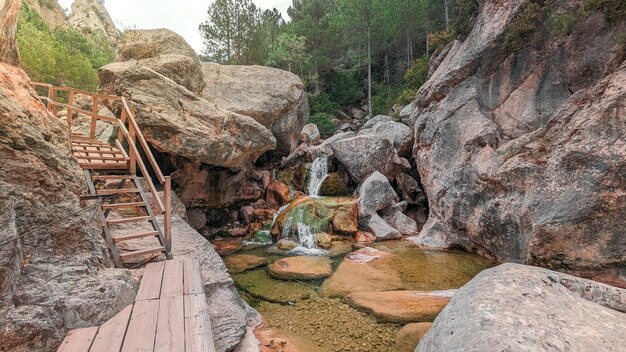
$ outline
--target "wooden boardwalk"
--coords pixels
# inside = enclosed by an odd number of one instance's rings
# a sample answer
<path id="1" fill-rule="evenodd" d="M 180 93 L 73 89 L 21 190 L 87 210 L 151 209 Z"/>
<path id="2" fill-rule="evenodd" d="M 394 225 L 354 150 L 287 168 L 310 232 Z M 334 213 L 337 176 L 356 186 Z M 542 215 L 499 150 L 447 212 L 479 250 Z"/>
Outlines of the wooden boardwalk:
<path id="1" fill-rule="evenodd" d="M 167 352 L 214 352 L 215 350 L 205 294 L 201 276 L 199 263 L 195 260 L 184 258 L 148 264 L 145 269 L 135 301 L 101 326 L 78 329 L 70 331 L 59 348 L 57 352 L 111 352 L 150 351 Z"/>

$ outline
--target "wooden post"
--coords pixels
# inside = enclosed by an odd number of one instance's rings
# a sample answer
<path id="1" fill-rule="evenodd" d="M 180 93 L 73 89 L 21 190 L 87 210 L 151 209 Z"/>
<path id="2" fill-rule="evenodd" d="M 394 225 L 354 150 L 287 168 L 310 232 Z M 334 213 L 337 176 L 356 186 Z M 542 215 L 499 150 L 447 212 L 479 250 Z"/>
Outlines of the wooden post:
<path id="1" fill-rule="evenodd" d="M 92 114 L 90 129 L 90 138 L 95 138 L 97 121 L 96 116 L 98 112 L 98 98 L 95 94 L 93 97 L 92 104 Z"/>
<path id="2" fill-rule="evenodd" d="M 68 93 L 68 98 L 67 119 L 69 130 L 69 135 L 71 141 L 72 133 L 73 108 L 72 110 L 74 93 L 71 89 Z"/>
<path id="3" fill-rule="evenodd" d="M 166 250 L 168 255 L 171 256 L 172 251 L 171 228 L 171 179 L 170 175 L 165 177 L 164 196 L 164 205 L 165 209 L 164 216 L 164 239 Z M 156 194 L 153 196 L 158 197 Z"/>
<path id="4" fill-rule="evenodd" d="M 57 100 L 57 91 L 55 87 L 51 87 L 50 89 L 49 87 L 49 98 L 54 102 L 58 101 Z M 55 117 L 58 117 L 57 112 L 57 107 L 55 104 L 51 104 L 51 106 L 50 110 Z"/>

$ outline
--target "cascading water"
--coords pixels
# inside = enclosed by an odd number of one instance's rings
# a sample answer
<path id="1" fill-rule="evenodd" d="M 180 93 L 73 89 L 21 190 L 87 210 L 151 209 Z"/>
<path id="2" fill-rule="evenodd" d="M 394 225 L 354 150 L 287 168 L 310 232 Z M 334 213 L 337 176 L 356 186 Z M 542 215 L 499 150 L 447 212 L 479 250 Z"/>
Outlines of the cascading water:
<path id="1" fill-rule="evenodd" d="M 326 252 L 317 248 L 317 242 L 315 237 L 316 229 L 313 229 L 308 225 L 304 223 L 304 209 L 300 208 L 294 213 L 290 214 L 285 223 L 281 235 L 282 238 L 292 240 L 299 245 L 294 250 L 293 252 L 311 255 L 320 255 Z"/>
<path id="2" fill-rule="evenodd" d="M 310 175 L 308 187 L 309 195 L 313 197 L 318 197 L 321 186 L 324 181 L 328 175 L 328 155 L 322 155 L 317 157 L 312 164 L 310 171 Z"/>

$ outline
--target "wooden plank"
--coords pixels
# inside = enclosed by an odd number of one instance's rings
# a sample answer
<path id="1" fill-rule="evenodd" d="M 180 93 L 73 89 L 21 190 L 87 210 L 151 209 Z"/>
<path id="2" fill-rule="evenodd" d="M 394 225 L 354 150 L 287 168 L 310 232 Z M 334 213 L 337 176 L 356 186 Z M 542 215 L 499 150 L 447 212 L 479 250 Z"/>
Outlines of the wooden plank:
<path id="1" fill-rule="evenodd" d="M 139 189 L 135 188 L 125 188 L 121 189 L 107 189 L 97 190 L 97 194 L 102 195 L 120 194 L 135 193 L 139 193 Z"/>
<path id="2" fill-rule="evenodd" d="M 185 351 L 185 334 L 184 301 L 183 296 L 171 296 L 169 297 L 162 297 L 159 301 L 159 315 L 157 325 L 157 329 L 154 352 L 181 352 Z"/>
<path id="3" fill-rule="evenodd" d="M 115 154 L 108 156 L 102 156 L 100 153 L 92 152 L 86 151 L 88 152 L 83 152 L 84 155 L 77 156 L 77 160 L 78 158 L 80 162 L 81 160 L 79 159 L 94 160 L 121 161 L 125 161 L 126 159 L 120 154 Z M 99 154 L 101 155 L 89 155 L 91 154 Z"/>
<path id="4" fill-rule="evenodd" d="M 107 219 L 108 224 L 119 224 L 128 223 L 139 222 L 148 220 L 152 220 L 152 217 L 148 216 L 140 216 L 136 217 L 133 217 L 117 219 Z"/>
<path id="5" fill-rule="evenodd" d="M 80 163 L 79 161 L 79 166 L 84 169 L 103 170 L 128 170 L 128 166 L 129 167 L 127 162 L 119 163 Z"/>
<path id="6" fill-rule="evenodd" d="M 183 296 L 183 261 L 179 260 L 167 260 L 165 266 L 162 285 L 161 292 L 161 297 L 179 296 Z"/>
<path id="7" fill-rule="evenodd" d="M 150 232 L 145 232 L 127 235 L 121 236 L 114 236 L 113 239 L 115 243 L 131 240 L 149 237 L 154 237 L 158 235 L 158 232 L 154 231 L 148 231 Z"/>
<path id="8" fill-rule="evenodd" d="M 204 294 L 204 286 L 202 280 L 200 264 L 197 260 L 189 258 L 183 258 L 184 272 L 184 286 L 183 291 L 184 295 Z"/>
<path id="9" fill-rule="evenodd" d="M 118 180 L 122 180 L 122 179 L 126 180 L 130 180 L 134 179 L 134 176 L 130 175 L 101 175 L 93 174 L 92 177 L 92 179 L 101 179 L 105 180 L 107 179 Z"/>
<path id="10" fill-rule="evenodd" d="M 156 330 L 159 308 L 159 300 L 144 300 L 135 302 L 125 338 L 121 352 L 153 351 L 154 347 Z"/>
<path id="11" fill-rule="evenodd" d="M 197 295 L 188 295 L 184 296 L 185 321 L 185 345 L 187 351 L 198 351 L 215 352 L 215 347 L 213 339 L 207 302 L 204 293 Z"/>
<path id="12" fill-rule="evenodd" d="M 141 202 L 130 202 L 128 203 L 123 203 L 103 204 L 102 207 L 104 209 L 125 208 L 134 207 L 143 207 L 147 206 L 145 203 Z"/>
<path id="13" fill-rule="evenodd" d="M 150 255 L 165 252 L 165 248 L 162 246 L 158 247 L 150 248 L 129 252 L 121 253 L 120 256 L 123 259 L 131 258 L 133 257 Z"/>
<path id="14" fill-rule="evenodd" d="M 69 331 L 62 343 L 57 352 L 84 352 L 89 351 L 90 348 L 98 331 L 98 327 L 88 327 L 90 328 L 77 329 Z"/>
<path id="15" fill-rule="evenodd" d="M 163 275 L 164 268 L 165 264 L 164 262 L 159 262 L 155 263 L 151 263 L 146 266 L 140 285 L 139 289 L 136 296 L 135 301 L 147 300 L 152 299 L 158 299 L 160 296 L 160 292 Z"/>
<path id="16" fill-rule="evenodd" d="M 89 352 L 119 352 L 122 346 L 133 308 L 133 305 L 129 305 L 101 326 L 96 336 L 92 346 Z"/>

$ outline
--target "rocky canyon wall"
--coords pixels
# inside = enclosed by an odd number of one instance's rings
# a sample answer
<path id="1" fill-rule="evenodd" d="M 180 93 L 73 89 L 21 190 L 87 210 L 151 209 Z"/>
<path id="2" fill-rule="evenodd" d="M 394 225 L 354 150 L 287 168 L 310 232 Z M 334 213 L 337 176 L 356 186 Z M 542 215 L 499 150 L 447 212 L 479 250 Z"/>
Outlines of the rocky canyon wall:
<path id="1" fill-rule="evenodd" d="M 98 228 L 90 226 L 86 212 L 79 204 L 79 194 L 84 193 L 82 172 L 70 153 L 67 126 L 64 122 L 48 114 L 29 84 L 29 79 L 22 69 L 15 66 L 17 54 L 14 36 L 5 34 L 15 33 L 15 17 L 19 8 L 19 1 L 3 1 L 0 7 L 0 30 L 3 34 L 0 41 L 0 158 L 0 266 L 0 351 L 51 351 L 56 349 L 68 330 L 102 323 L 133 301 L 137 284 L 126 270 L 109 269 L 112 265 Z"/>
<path id="2" fill-rule="evenodd" d="M 626 237 L 624 227 L 626 215 L 626 45 L 618 39 L 626 33 L 626 18 L 609 18 L 602 8 L 593 9 L 578 17 L 567 34 L 555 34 L 550 24 L 567 14 L 581 14 L 582 1 L 560 2 L 542 2 L 523 0 L 493 0 L 482 3 L 472 30 L 463 41 L 454 41 L 434 60 L 430 78 L 417 93 L 413 116 L 415 141 L 413 152 L 430 207 L 429 219 L 420 234 L 412 240 L 421 245 L 433 247 L 462 247 L 505 261 L 537 265 L 571 272 L 622 286 L 626 285 Z"/>

